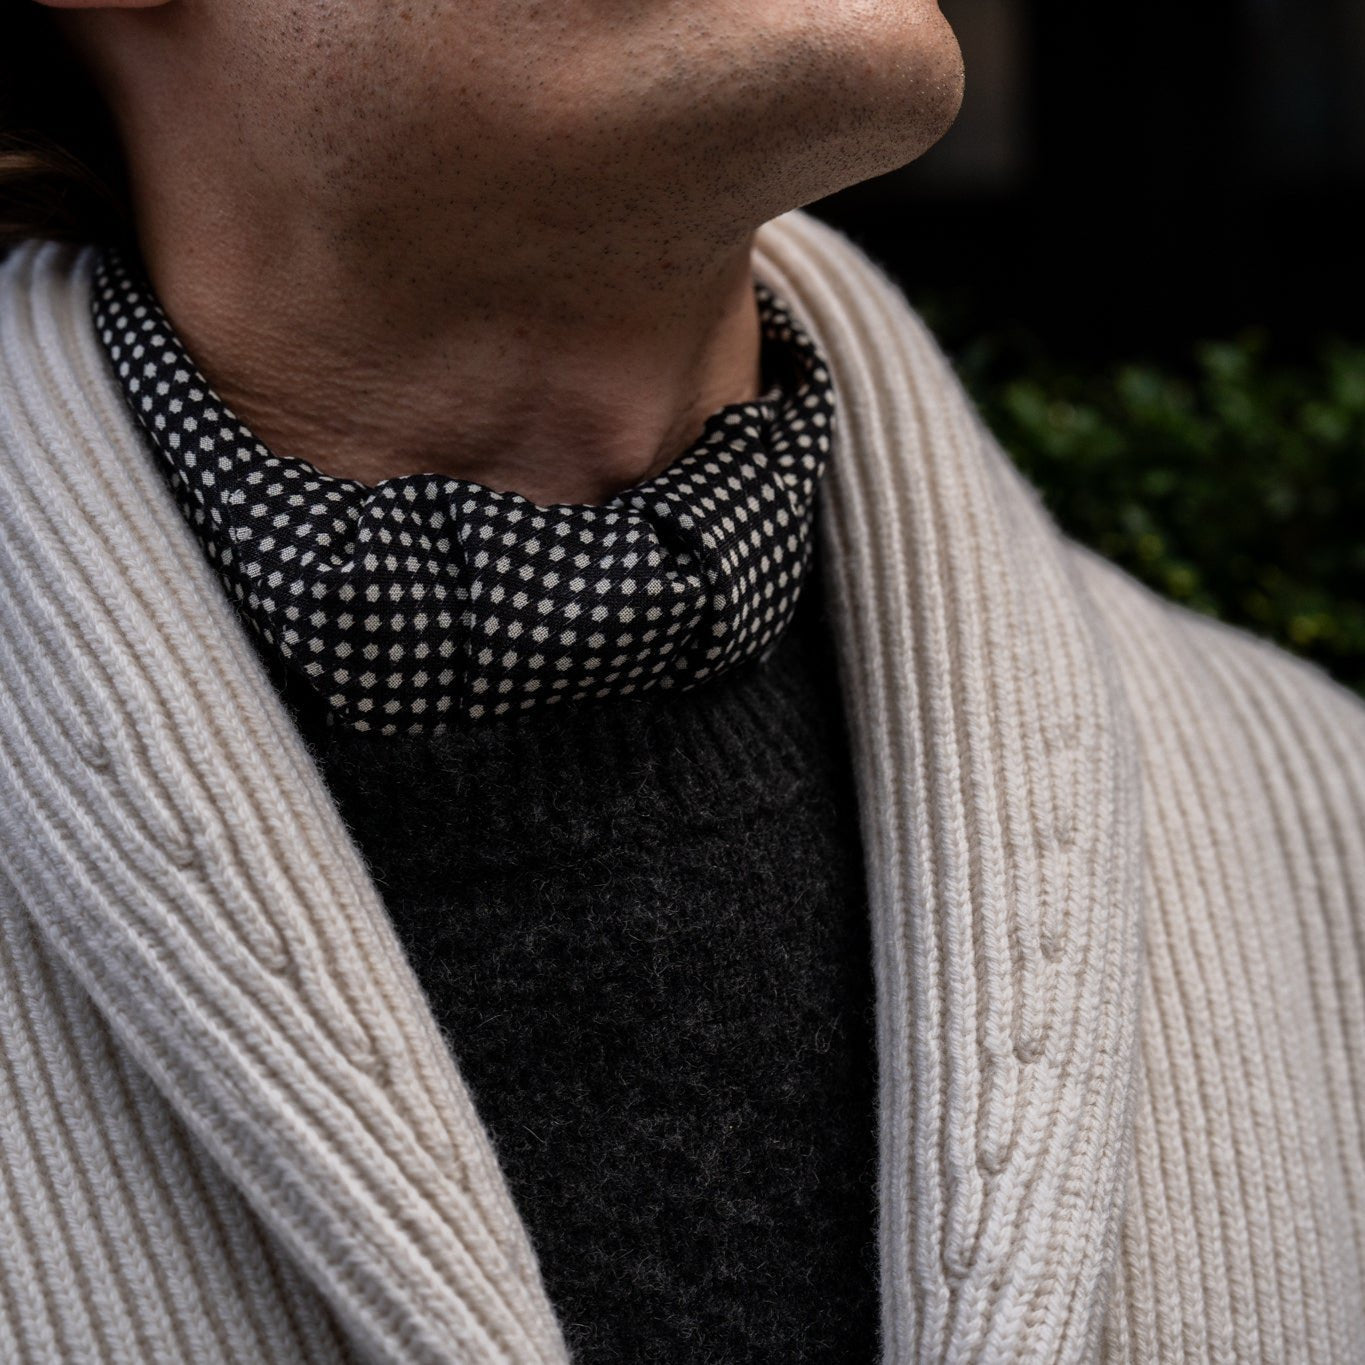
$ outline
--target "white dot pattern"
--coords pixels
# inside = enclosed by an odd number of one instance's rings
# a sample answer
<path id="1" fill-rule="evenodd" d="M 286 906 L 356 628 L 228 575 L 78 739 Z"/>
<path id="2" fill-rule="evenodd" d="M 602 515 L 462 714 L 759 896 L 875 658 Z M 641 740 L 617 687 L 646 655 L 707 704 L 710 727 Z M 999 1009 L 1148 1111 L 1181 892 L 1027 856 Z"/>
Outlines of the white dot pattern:
<path id="1" fill-rule="evenodd" d="M 329 722 L 385 734 L 440 733 L 455 717 L 475 721 L 551 703 L 695 687 L 753 657 L 768 657 L 792 618 L 810 560 L 818 489 L 831 448 L 835 411 L 831 375 L 812 341 L 764 285 L 755 281 L 769 371 L 782 376 L 758 402 L 728 405 L 709 420 L 699 440 L 663 472 L 598 504 L 541 504 L 475 482 L 432 473 L 391 477 L 372 485 L 325 474 L 307 461 L 270 452 L 219 399 L 176 337 L 139 263 L 110 248 L 97 263 L 92 300 L 96 329 L 130 405 L 161 458 L 176 498 L 249 624 L 326 701 Z"/>

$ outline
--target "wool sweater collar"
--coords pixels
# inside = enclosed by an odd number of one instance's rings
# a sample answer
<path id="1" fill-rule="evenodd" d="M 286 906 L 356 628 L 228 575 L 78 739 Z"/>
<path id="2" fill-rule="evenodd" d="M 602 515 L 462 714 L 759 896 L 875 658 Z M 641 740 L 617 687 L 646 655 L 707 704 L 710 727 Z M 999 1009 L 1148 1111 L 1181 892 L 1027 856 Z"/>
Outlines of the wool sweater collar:
<path id="1" fill-rule="evenodd" d="M 374 1358 L 431 1361 L 564 1361 L 563 1341 L 490 1142 L 351 840 L 192 533 L 151 463 L 103 361 L 88 316 L 91 253 L 30 243 L 0 266 L 0 595 L 8 606 L 0 662 L 14 699 L 0 710 L 0 808 L 22 815 L 0 826 L 0 866 L 48 943 L 85 986 L 113 1031 L 331 1305 L 354 1345 Z M 800 213 L 761 230 L 754 267 L 808 327 L 830 364 L 843 418 L 818 520 L 856 774 L 872 916 L 880 1101 L 880 1258 L 884 1359 L 1083 1359 L 1093 1356 L 1122 1210 L 1137 1070 L 1141 818 L 1133 727 L 1104 630 L 1064 541 L 1035 493 L 983 430 L 927 332 L 893 287 L 842 238 Z"/>

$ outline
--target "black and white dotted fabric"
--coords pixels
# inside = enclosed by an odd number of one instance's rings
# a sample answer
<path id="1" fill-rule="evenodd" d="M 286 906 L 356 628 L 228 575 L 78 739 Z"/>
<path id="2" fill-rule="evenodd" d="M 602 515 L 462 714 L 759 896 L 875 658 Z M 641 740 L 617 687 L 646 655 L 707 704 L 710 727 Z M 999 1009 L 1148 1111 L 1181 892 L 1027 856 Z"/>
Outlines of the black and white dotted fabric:
<path id="1" fill-rule="evenodd" d="M 163 461 L 175 496 L 248 622 L 327 703 L 329 723 L 382 733 L 438 733 L 454 720 L 477 721 L 551 703 L 696 687 L 754 656 L 768 657 L 791 620 L 811 558 L 817 493 L 831 449 L 835 403 L 828 369 L 810 339 L 765 286 L 755 280 L 767 374 L 779 376 L 760 401 L 728 406 L 709 419 L 699 440 L 663 472 L 598 504 L 537 504 L 520 495 L 442 474 L 402 475 L 371 485 L 326 474 L 302 459 L 272 453 L 217 397 L 172 330 L 139 263 L 111 247 L 97 262 L 92 297 L 95 325 L 129 403 Z"/>

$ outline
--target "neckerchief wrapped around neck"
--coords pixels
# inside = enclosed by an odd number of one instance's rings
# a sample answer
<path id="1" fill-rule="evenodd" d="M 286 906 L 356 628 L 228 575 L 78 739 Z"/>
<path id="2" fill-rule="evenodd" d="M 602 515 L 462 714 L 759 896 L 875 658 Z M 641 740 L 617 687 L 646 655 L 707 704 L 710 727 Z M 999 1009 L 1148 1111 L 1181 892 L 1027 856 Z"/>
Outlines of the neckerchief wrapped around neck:
<path id="1" fill-rule="evenodd" d="M 765 374 L 780 376 L 760 401 L 730 405 L 710 417 L 696 443 L 661 473 L 598 504 L 544 504 L 452 476 L 427 473 L 389 477 L 373 485 L 326 474 L 303 459 L 272 453 L 219 399 L 177 338 L 137 260 L 110 247 L 97 262 L 92 299 L 96 330 L 131 406 L 163 464 L 175 496 L 248 623 L 326 703 L 329 723 L 382 733 L 438 733 L 455 720 L 475 721 L 551 703 L 695 687 L 754 657 L 768 658 L 790 622 L 811 560 L 817 494 L 833 441 L 834 397 L 828 368 L 808 336 L 762 282 L 753 282 L 762 322 Z"/>

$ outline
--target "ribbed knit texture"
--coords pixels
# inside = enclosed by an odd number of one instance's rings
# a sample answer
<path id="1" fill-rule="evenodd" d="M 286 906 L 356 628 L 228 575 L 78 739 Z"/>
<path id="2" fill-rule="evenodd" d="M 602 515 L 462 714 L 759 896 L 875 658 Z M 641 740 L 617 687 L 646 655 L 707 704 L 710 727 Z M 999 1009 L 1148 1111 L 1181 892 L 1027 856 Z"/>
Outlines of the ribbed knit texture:
<path id="1" fill-rule="evenodd" d="M 316 697 L 264 642 L 257 646 L 361 852 L 494 1142 L 573 1356 L 579 1363 L 661 1361 L 872 1363 L 877 1357 L 875 1046 L 867 906 L 855 804 L 817 556 L 777 653 L 685 693 L 589 701 L 423 735 L 384 737 L 330 725 Z"/>
<path id="2" fill-rule="evenodd" d="M 843 424 L 822 499 L 821 539 L 866 860 L 876 996 L 880 1295 L 885 1361 L 1360 1360 L 1365 1353 L 1365 770 L 1365 705 L 1318 670 L 1251 636 L 1174 607 L 1058 533 L 1036 494 L 982 428 L 943 358 L 901 296 L 839 236 L 797 213 L 762 229 L 755 266 L 811 329 L 834 371 Z M 24 1359 L 558 1361 L 568 1355 L 525 1228 L 479 1116 L 338 811 L 122 409 L 88 326 L 88 255 L 26 245 L 0 267 L 0 968 L 0 1245 L 0 1341 L 0 1355 Z"/>

